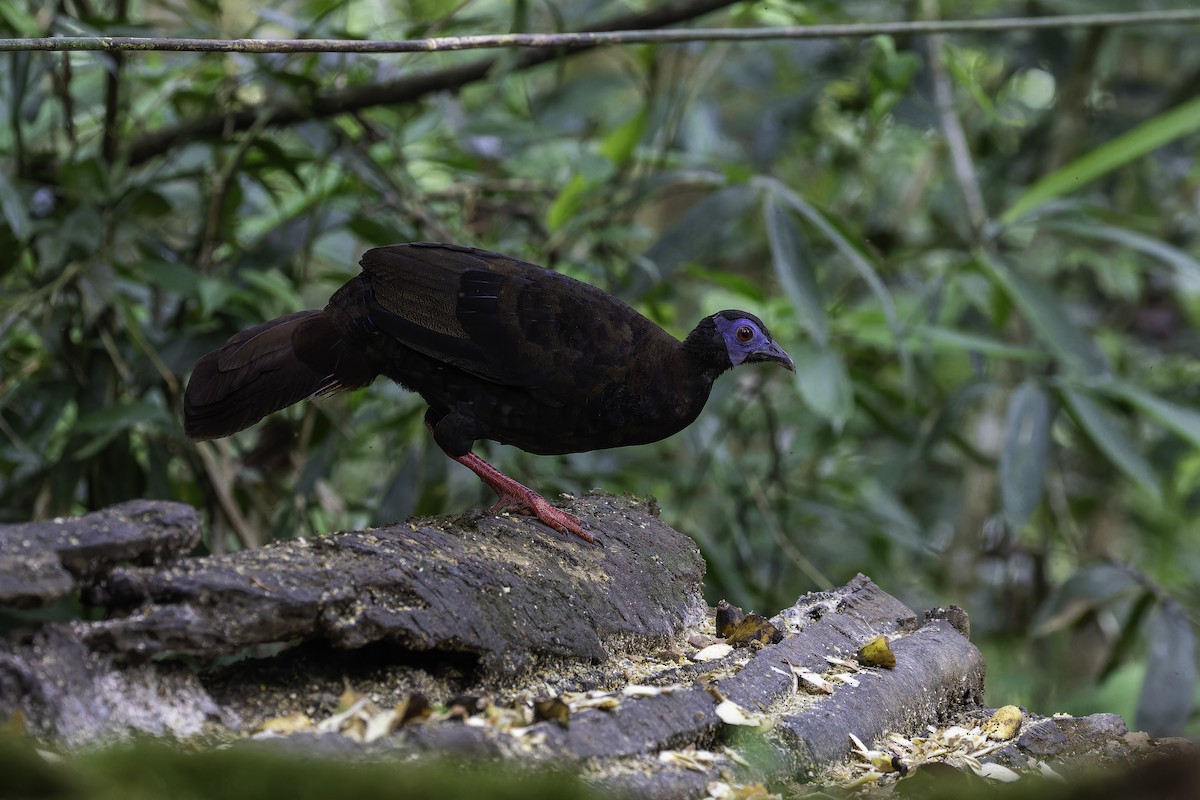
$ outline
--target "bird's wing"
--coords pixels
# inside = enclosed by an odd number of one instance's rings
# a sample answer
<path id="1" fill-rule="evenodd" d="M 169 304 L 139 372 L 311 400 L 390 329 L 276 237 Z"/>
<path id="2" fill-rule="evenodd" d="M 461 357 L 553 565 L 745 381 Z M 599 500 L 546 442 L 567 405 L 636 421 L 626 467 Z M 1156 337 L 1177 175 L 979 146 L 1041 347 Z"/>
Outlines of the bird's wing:
<path id="1" fill-rule="evenodd" d="M 636 333 L 650 322 L 624 303 L 596 287 L 525 262 L 483 250 L 444 244 L 411 244 L 378 248 L 367 252 L 362 259 L 363 270 L 370 277 L 377 308 L 371 310 L 371 320 L 378 328 L 412 348 L 489 381 L 536 390 L 550 390 L 547 399 L 558 394 L 554 388 L 591 380 L 622 366 L 634 353 Z"/>

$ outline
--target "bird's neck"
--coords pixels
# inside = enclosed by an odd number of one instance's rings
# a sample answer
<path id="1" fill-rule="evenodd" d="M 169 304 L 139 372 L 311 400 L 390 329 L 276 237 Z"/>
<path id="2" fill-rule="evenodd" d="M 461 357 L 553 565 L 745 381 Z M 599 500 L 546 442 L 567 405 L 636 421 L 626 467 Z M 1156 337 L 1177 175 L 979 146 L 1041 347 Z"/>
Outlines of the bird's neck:
<path id="1" fill-rule="evenodd" d="M 678 346 L 677 354 L 671 366 L 663 370 L 666 383 L 675 385 L 678 394 L 687 398 L 689 408 L 680 415 L 687 418 L 687 425 L 697 416 L 707 400 L 714 382 L 722 373 L 731 368 L 726 348 L 712 320 L 708 318 L 701 322 Z"/>
<path id="2" fill-rule="evenodd" d="M 680 360 L 687 373 L 703 380 L 710 386 L 716 378 L 732 366 L 725 343 L 711 317 L 701 321 L 697 326 L 680 344 Z"/>

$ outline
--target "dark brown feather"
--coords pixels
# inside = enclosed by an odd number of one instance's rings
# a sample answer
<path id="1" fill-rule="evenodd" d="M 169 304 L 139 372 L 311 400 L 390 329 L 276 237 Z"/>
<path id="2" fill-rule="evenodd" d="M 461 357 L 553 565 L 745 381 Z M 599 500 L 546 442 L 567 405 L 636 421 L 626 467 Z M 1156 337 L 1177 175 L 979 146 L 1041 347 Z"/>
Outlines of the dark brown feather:
<path id="1" fill-rule="evenodd" d="M 243 429 L 272 413 L 313 395 L 366 386 L 378 373 L 360 355 L 349 350 L 334 328 L 331 315 L 324 311 L 311 310 L 294 313 L 253 327 L 233 336 L 221 348 L 206 355 L 195 366 L 184 397 L 185 430 L 189 438 L 200 440 L 222 437 Z"/>
<path id="2" fill-rule="evenodd" d="M 488 438 L 542 454 L 572 452 L 648 442 L 665 437 L 690 423 L 705 404 L 713 378 L 730 365 L 722 350 L 703 365 L 682 350 L 681 343 L 619 299 L 595 287 L 526 262 L 481 250 L 444 244 L 408 244 L 369 250 L 361 260 L 368 285 L 366 317 L 386 336 L 374 339 L 386 375 L 421 394 L 431 407 L 430 421 L 437 441 L 450 455 L 464 455 L 476 439 Z M 453 324 L 440 317 L 425 325 L 431 309 L 446 310 Z M 336 296 L 329 308 L 345 306 Z"/>
<path id="3" fill-rule="evenodd" d="M 614 296 L 588 284 L 520 260 L 477 249 L 433 242 L 377 247 L 362 256 L 363 273 L 342 286 L 323 312 L 302 312 L 244 331 L 198 364 L 189 387 L 185 413 L 189 435 L 200 439 L 223 435 L 246 426 L 270 412 L 318 392 L 364 385 L 379 372 L 421 395 L 431 407 L 427 419 L 440 446 L 453 457 L 466 455 L 476 439 L 490 439 L 539 454 L 565 453 L 653 442 L 690 425 L 704 406 L 715 378 L 733 365 L 711 316 L 681 342 Z"/>
<path id="4" fill-rule="evenodd" d="M 736 363 L 770 361 L 795 369 L 758 318 L 742 311 L 724 311 L 702 320 L 682 343 L 617 298 L 593 286 L 520 260 L 485 251 L 448 244 L 416 243 L 371 249 L 362 258 L 363 272 L 338 289 L 324 310 L 298 312 L 241 332 L 197 363 L 185 394 L 185 429 L 192 439 L 226 436 L 308 396 L 367 385 L 380 373 L 419 394 L 429 405 L 425 420 L 439 446 L 496 491 L 501 504 L 535 516 L 553 528 L 591 540 L 578 519 L 554 507 L 471 452 L 475 440 L 490 439 L 539 454 L 568 453 L 658 441 L 688 426 L 702 410 L 715 379 Z"/>

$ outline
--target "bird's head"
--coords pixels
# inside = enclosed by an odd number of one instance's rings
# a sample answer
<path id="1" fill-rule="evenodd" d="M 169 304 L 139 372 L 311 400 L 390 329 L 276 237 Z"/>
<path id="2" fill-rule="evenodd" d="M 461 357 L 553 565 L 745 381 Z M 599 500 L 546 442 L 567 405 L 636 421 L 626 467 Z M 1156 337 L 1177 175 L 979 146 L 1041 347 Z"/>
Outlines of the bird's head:
<path id="1" fill-rule="evenodd" d="M 754 315 L 744 311 L 734 310 L 725 310 L 713 315 L 711 319 L 726 348 L 731 365 L 736 366 L 745 363 L 768 362 L 777 364 L 795 373 L 795 365 L 793 360 L 773 339 L 765 324 Z"/>

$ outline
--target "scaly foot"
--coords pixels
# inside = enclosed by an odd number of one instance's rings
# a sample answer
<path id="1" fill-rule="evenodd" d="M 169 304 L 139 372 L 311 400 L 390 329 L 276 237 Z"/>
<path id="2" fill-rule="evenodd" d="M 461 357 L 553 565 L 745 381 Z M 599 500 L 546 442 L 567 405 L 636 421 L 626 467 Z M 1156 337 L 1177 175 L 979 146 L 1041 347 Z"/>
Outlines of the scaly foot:
<path id="1" fill-rule="evenodd" d="M 551 528 L 561 533 L 575 535 L 590 543 L 595 541 L 594 537 L 585 531 L 579 518 L 553 506 L 540 495 L 501 472 L 483 459 L 473 453 L 454 458 L 478 475 L 483 482 L 496 492 L 499 500 L 489 510 L 492 514 L 504 508 L 510 512 L 534 517 Z"/>

